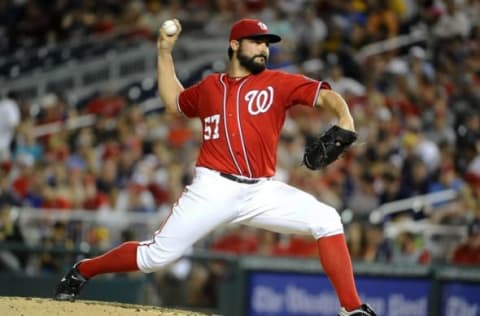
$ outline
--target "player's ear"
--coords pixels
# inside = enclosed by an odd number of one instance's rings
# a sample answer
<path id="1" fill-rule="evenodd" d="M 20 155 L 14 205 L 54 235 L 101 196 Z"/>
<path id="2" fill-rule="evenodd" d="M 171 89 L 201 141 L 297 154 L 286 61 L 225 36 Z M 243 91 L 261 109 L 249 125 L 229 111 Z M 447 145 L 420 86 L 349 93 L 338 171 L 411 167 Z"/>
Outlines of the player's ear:
<path id="1" fill-rule="evenodd" d="M 231 47 L 233 51 L 237 51 L 239 49 L 240 43 L 238 40 L 231 40 L 230 43 L 230 47 Z"/>

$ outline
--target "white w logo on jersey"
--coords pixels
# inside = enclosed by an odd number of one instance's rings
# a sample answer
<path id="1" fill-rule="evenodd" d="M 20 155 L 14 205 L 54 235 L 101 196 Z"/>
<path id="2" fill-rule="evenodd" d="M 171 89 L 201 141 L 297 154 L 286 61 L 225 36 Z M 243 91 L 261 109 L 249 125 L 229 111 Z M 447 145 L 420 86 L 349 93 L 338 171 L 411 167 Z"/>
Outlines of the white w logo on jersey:
<path id="1" fill-rule="evenodd" d="M 274 91 L 272 87 L 268 86 L 266 90 L 252 90 L 245 94 L 245 99 L 248 103 L 248 110 L 251 115 L 256 115 L 267 112 L 271 106 L 273 102 L 274 95 Z"/>

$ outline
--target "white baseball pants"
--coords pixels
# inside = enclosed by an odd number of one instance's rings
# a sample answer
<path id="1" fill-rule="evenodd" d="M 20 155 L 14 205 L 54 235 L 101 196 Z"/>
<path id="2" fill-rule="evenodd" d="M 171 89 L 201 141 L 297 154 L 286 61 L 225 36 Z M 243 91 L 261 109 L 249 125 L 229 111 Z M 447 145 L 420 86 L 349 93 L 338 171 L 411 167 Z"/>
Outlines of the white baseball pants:
<path id="1" fill-rule="evenodd" d="M 254 184 L 243 184 L 222 177 L 218 172 L 202 167 L 196 167 L 193 183 L 186 188 L 161 228 L 156 232 L 151 240 L 141 242 L 137 251 L 137 263 L 140 270 L 146 273 L 158 270 L 182 256 L 185 250 L 216 228 L 222 225 L 238 223 L 282 233 L 289 233 L 311 235 L 316 239 L 327 236 L 343 233 L 343 227 L 337 211 L 332 207 L 320 202 L 311 195 L 277 180 L 264 179 Z"/>

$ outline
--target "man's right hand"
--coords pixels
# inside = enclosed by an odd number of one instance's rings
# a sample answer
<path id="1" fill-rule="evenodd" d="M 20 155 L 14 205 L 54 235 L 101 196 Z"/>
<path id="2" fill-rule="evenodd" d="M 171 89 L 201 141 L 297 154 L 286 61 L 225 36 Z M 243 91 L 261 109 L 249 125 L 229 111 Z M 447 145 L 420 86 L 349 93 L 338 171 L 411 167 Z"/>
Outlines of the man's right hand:
<path id="1" fill-rule="evenodd" d="M 178 20 L 178 19 L 173 19 L 173 20 L 177 27 L 177 32 L 174 34 L 169 36 L 161 26 L 158 33 L 157 42 L 157 49 L 159 53 L 162 52 L 170 53 L 173 49 L 173 47 L 179 36 L 182 30 L 181 24 Z"/>

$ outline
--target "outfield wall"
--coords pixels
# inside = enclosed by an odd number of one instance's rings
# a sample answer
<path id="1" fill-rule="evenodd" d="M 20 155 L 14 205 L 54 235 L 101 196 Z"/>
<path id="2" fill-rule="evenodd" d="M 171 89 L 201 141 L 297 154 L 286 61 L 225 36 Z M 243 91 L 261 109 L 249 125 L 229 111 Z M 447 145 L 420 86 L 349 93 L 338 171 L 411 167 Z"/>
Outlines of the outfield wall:
<path id="1" fill-rule="evenodd" d="M 317 259 L 302 259 L 222 256 L 206 253 L 190 256 L 194 260 L 204 261 L 212 259 L 225 261 L 230 267 L 226 276 L 218 291 L 218 305 L 213 312 L 229 316 L 257 316 L 264 315 L 301 316 L 305 315 L 332 316 L 338 311 L 339 305 L 334 292 Z M 412 265 L 354 264 L 358 289 L 362 299 L 369 302 L 382 316 L 480 316 L 480 267 L 472 268 L 445 266 L 431 267 Z M 82 293 L 82 299 L 142 304 L 150 304 L 148 289 L 151 284 L 150 275 L 134 274 L 135 275 L 104 276 L 93 279 Z M 0 275 L 0 296 L 19 296 L 52 297 L 59 275 L 30 276 L 25 274 L 2 271 Z"/>

